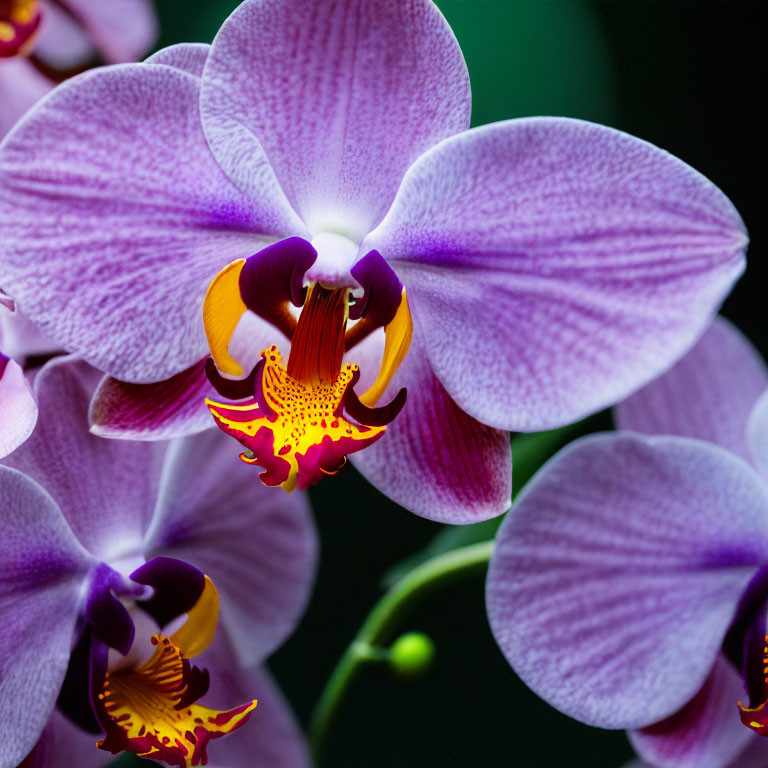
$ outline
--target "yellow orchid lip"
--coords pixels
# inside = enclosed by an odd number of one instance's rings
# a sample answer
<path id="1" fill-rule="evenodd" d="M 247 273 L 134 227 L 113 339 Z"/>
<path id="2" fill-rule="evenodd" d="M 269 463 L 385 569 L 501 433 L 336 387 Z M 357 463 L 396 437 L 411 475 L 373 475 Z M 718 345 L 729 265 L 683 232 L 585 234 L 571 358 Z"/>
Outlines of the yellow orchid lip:
<path id="1" fill-rule="evenodd" d="M 257 705 L 256 699 L 226 711 L 213 710 L 196 703 L 207 691 L 210 679 L 208 671 L 191 665 L 188 659 L 204 651 L 213 639 L 219 613 L 218 593 L 211 579 L 206 576 L 203 590 L 181 627 L 169 635 L 160 632 L 152 635 L 151 642 L 155 648 L 150 658 L 137 666 L 106 669 L 102 676 L 94 673 L 96 693 L 93 698 L 94 710 L 107 735 L 96 746 L 115 755 L 123 751 L 130 751 L 142 757 L 184 768 L 207 764 L 207 746 L 210 741 L 230 733 L 243 725 Z"/>
<path id="2" fill-rule="evenodd" d="M 265 484 L 289 491 L 308 488 L 328 474 L 334 474 L 346 463 L 346 456 L 368 446 L 380 438 L 404 405 L 407 391 L 401 390 L 390 405 L 375 407 L 407 353 L 413 328 L 404 287 L 378 253 L 371 252 L 354 266 L 350 274 L 363 288 L 363 296 L 351 304 L 349 287 L 327 287 L 317 282 L 302 286 L 302 278 L 317 256 L 311 244 L 299 238 L 288 238 L 247 259 L 231 263 L 213 278 L 206 295 L 202 316 L 213 361 L 205 368 L 214 387 L 225 397 L 246 403 L 226 403 L 205 399 L 216 424 L 246 447 L 239 457 L 244 462 L 265 468 L 260 477 Z M 275 344 L 261 352 L 262 359 L 247 377 L 234 380 L 220 375 L 242 376 L 243 370 L 227 349 L 240 317 L 250 308 L 291 338 L 291 348 L 286 366 Z M 380 371 L 374 384 L 359 398 L 353 390 L 360 376 L 358 365 L 343 362 L 344 354 L 378 327 L 385 327 L 385 347 Z M 287 308 L 290 303 L 303 307 L 297 322 Z M 347 329 L 350 318 L 357 322 Z"/>

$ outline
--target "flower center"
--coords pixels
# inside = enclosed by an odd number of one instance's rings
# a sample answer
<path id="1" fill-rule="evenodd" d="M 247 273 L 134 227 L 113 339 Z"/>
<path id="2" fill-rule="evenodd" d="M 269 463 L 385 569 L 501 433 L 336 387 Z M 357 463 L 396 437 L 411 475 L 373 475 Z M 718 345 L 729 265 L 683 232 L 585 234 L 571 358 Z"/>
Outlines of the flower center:
<path id="1" fill-rule="evenodd" d="M 25 54 L 30 50 L 41 21 L 41 14 L 37 0 L 0 0 L 0 58 L 8 58 Z"/>
<path id="2" fill-rule="evenodd" d="M 229 265 L 214 278 L 206 294 L 204 321 L 212 356 L 206 368 L 209 378 L 219 393 L 231 400 L 249 399 L 241 405 L 205 400 L 217 425 L 247 448 L 239 457 L 245 462 L 263 467 L 262 482 L 285 490 L 306 489 L 328 474 L 335 474 L 346 462 L 346 456 L 377 441 L 405 403 L 406 392 L 402 389 L 389 405 L 374 408 L 408 350 L 412 329 L 405 292 L 399 280 L 377 252 L 371 252 L 350 270 L 350 276 L 363 287 L 363 295 L 350 305 L 350 287 L 328 287 L 316 281 L 303 288 L 304 277 L 317 255 L 312 245 L 299 238 L 289 238 L 249 258 Z M 226 349 L 239 319 L 249 308 L 283 332 L 292 341 L 286 367 L 275 344 L 261 352 L 262 359 L 245 379 L 224 378 L 219 372 L 242 376 L 243 370 Z M 353 390 L 361 373 L 354 363 L 341 364 L 345 353 L 379 327 L 385 327 L 385 351 L 379 375 L 374 385 L 359 398 Z M 297 322 L 289 308 L 289 303 L 303 307 Z M 347 329 L 349 320 L 357 321 Z"/>

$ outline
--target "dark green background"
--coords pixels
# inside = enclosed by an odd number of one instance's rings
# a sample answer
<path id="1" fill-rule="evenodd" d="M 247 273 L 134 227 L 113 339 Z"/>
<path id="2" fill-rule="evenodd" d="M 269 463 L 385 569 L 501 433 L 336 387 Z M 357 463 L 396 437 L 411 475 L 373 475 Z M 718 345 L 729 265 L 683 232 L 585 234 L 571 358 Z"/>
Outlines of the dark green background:
<path id="1" fill-rule="evenodd" d="M 767 4 L 761 1 L 651 0 L 444 0 L 437 2 L 453 26 L 467 59 L 474 92 L 474 124 L 533 114 L 568 115 L 606 123 L 653 142 L 692 164 L 719 185 L 738 206 L 752 235 L 749 270 L 724 309 L 767 354 L 766 317 L 766 177 L 765 126 Z M 624 734 L 587 728 L 557 713 L 530 693 L 507 665 L 491 638 L 484 612 L 482 578 L 474 578 L 430 597 L 401 629 L 424 629 L 437 645 L 437 661 L 426 677 L 407 683 L 397 680 L 383 667 L 370 668 L 357 682 L 332 732 L 324 766 L 342 768 L 509 766 L 528 768 L 617 768 L 632 756 Z M 322 560 L 314 598 L 299 630 L 269 663 L 304 725 L 326 678 L 381 591 L 381 578 L 390 566 L 420 549 L 442 528 L 403 511 L 367 485 L 350 467 L 311 491 L 322 541 Z M 209 40 L 235 3 L 230 0 L 158 0 L 163 28 L 162 43 Z"/>

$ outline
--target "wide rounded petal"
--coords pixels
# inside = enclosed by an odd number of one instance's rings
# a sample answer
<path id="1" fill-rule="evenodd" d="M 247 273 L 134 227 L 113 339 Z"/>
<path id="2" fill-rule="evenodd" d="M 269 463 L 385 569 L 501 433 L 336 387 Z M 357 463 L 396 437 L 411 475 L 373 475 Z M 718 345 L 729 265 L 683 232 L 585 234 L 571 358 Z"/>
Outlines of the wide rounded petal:
<path id="1" fill-rule="evenodd" d="M 0 261 L 4 288 L 49 337 L 116 378 L 141 383 L 160 381 L 182 371 L 208 354 L 201 311 L 208 283 L 223 266 L 238 258 L 249 256 L 289 230 L 294 217 L 277 186 L 263 185 L 258 202 L 246 200 L 217 167 L 203 136 L 198 114 L 199 79 L 169 66 L 142 64 L 98 69 L 67 82 L 36 107 L 5 142 L 0 153 Z"/>
<path id="2" fill-rule="evenodd" d="M 116 63 L 134 61 L 144 55 L 153 44 L 157 36 L 158 26 L 153 3 L 149 0 L 69 0 L 58 0 L 63 7 L 81 23 L 93 43 L 109 63 Z"/>
<path id="3" fill-rule="evenodd" d="M 0 140 L 34 104 L 54 87 L 54 83 L 38 72 L 28 60 L 19 57 L 10 59 L 0 59 Z"/>
<path id="4" fill-rule="evenodd" d="M 236 655 L 226 635 L 217 635 L 211 647 L 195 661 L 210 670 L 211 686 L 204 700 L 207 705 L 219 709 L 227 709 L 254 698 L 259 702 L 246 724 L 230 735 L 211 744 L 209 751 L 210 768 L 310 768 L 311 764 L 306 743 L 288 704 L 265 668 L 240 668 L 232 662 Z"/>
<path id="5" fill-rule="evenodd" d="M 15 766 L 32 750 L 52 712 L 67 668 L 77 615 L 78 600 L 84 578 L 91 563 L 88 555 L 76 540 L 53 499 L 31 479 L 12 469 L 0 466 L 0 493 L 3 503 L 0 525 L 0 715 L 0 765 Z"/>
<path id="6" fill-rule="evenodd" d="M 500 528 L 487 582 L 487 608 L 494 635 L 511 666 L 536 693 L 563 712 L 586 723 L 611 728 L 638 728 L 660 721 L 682 708 L 703 685 L 714 663 L 743 591 L 768 554 L 768 490 L 748 464 L 722 449 L 700 441 L 675 437 L 652 438 L 628 432 L 588 437 L 569 446 L 544 467 L 527 486 Z"/>
<path id="7" fill-rule="evenodd" d="M 210 45 L 201 43 L 183 43 L 169 46 L 158 51 L 146 59 L 144 63 L 153 64 L 161 64 L 179 69 L 200 78 L 210 50 Z"/>
<path id="8" fill-rule="evenodd" d="M 0 352 L 0 459 L 13 451 L 27 439 L 32 432 L 37 420 L 38 411 L 34 398 L 20 366 Z"/>
<path id="9" fill-rule="evenodd" d="M 738 701 L 745 698 L 744 685 L 741 676 L 724 657 L 719 656 L 703 687 L 683 709 L 660 723 L 630 734 L 630 739 L 635 749 L 648 763 L 659 768 L 724 768 L 743 752 L 754 737 L 754 733 L 742 724 L 739 716 Z"/>
<path id="10" fill-rule="evenodd" d="M 113 561 L 132 550 L 139 551 L 148 525 L 153 513 L 165 447 L 162 443 L 105 440 L 89 433 L 87 417 L 89 401 L 101 375 L 81 361 L 66 356 L 50 361 L 37 376 L 35 389 L 39 410 L 38 424 L 30 438 L 3 462 L 31 476 L 56 500 L 72 530 L 83 545 L 102 560 Z"/>
<path id="11" fill-rule="evenodd" d="M 459 406 L 482 422 L 505 430 L 532 431 L 560 426 L 620 400 L 661 372 L 692 345 L 744 268 L 745 231 L 734 206 L 714 185 L 684 163 L 648 143 L 606 127 L 566 118 L 534 118 L 508 121 L 478 128 L 449 139 L 420 158 L 409 170 L 387 217 L 362 245 L 361 252 L 376 248 L 390 261 L 407 288 L 413 311 L 423 327 L 429 358 L 438 377 Z"/>
<path id="12" fill-rule="evenodd" d="M 768 387 L 768 368 L 756 349 L 736 328 L 723 318 L 718 317 L 691 351 L 670 370 L 618 405 L 615 410 L 617 427 L 650 434 L 694 437 L 717 444 L 749 461 L 752 457 L 747 441 L 747 423 L 755 403 Z"/>
<path id="13" fill-rule="evenodd" d="M 386 212 L 409 165 L 423 152 L 441 140 L 468 127 L 470 114 L 469 80 L 462 55 L 453 34 L 435 5 L 427 0 L 246 0 L 227 20 L 216 37 L 203 76 L 201 108 L 206 134 L 217 159 L 233 178 L 258 190 L 259 172 L 267 156 L 287 196 L 312 233 L 330 231 L 361 239 Z"/>
<path id="14" fill-rule="evenodd" d="M 406 405 L 377 442 L 350 457 L 354 465 L 376 488 L 409 511 L 426 518 L 446 523 L 460 524 L 473 523 L 499 515 L 509 509 L 513 469 L 509 434 L 481 424 L 461 410 L 447 393 L 432 371 L 419 335 L 416 331 L 407 355 L 381 402 L 389 402 L 402 386 L 408 389 Z M 356 349 L 347 355 L 354 360 Z"/>
<path id="15" fill-rule="evenodd" d="M 306 605 L 315 574 L 317 540 L 307 498 L 299 493 L 289 495 L 261 483 L 254 468 L 239 462 L 237 444 L 218 430 L 212 429 L 196 436 L 175 442 L 169 447 L 155 513 L 144 547 L 146 558 L 163 555 L 179 558 L 199 568 L 213 580 L 220 593 L 222 622 L 227 628 L 244 663 L 250 664 L 261 660 L 278 646 L 294 628 Z"/>

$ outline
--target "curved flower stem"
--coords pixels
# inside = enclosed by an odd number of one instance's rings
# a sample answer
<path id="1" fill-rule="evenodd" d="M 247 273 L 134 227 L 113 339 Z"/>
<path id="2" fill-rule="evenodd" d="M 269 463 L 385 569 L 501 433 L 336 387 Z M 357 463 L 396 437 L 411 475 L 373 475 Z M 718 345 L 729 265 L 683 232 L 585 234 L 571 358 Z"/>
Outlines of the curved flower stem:
<path id="1" fill-rule="evenodd" d="M 320 753 L 330 725 L 348 690 L 364 662 L 381 660 L 387 656 L 380 648 L 392 638 L 398 621 L 413 604 L 434 588 L 459 577 L 486 569 L 493 550 L 494 542 L 490 540 L 451 551 L 427 561 L 407 574 L 382 597 L 368 616 L 354 640 L 350 644 L 334 670 L 315 708 L 310 726 L 310 743 L 315 760 L 319 762 Z"/>

